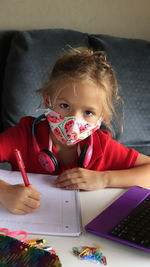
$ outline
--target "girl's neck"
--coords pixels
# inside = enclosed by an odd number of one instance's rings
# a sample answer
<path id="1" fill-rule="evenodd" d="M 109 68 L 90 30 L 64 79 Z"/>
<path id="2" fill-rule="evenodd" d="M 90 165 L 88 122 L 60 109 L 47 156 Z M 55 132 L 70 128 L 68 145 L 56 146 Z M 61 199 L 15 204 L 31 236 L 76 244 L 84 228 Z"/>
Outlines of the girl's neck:
<path id="1" fill-rule="evenodd" d="M 77 149 L 77 144 L 68 146 L 64 144 L 63 144 L 59 141 L 58 140 L 52 132 L 50 130 L 50 134 L 52 141 L 52 142 L 54 145 L 58 156 L 63 165 L 66 166 L 70 164 L 74 161 Z"/>

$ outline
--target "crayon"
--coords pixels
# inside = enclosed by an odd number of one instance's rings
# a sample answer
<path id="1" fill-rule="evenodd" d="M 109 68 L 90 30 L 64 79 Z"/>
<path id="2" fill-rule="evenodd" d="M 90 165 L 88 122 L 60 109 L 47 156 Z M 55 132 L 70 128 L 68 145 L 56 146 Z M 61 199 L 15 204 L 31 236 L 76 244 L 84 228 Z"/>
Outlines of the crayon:
<path id="1" fill-rule="evenodd" d="M 21 152 L 17 149 L 15 149 L 15 153 L 17 162 L 21 173 L 22 175 L 22 176 L 25 186 L 30 187 L 29 181 L 27 175 L 25 168 L 25 167 L 22 157 Z"/>
<path id="2" fill-rule="evenodd" d="M 42 242 L 42 244 L 46 242 L 46 240 L 44 239 L 32 239 L 34 240 L 29 240 L 25 242 L 31 245 L 41 244 Z"/>

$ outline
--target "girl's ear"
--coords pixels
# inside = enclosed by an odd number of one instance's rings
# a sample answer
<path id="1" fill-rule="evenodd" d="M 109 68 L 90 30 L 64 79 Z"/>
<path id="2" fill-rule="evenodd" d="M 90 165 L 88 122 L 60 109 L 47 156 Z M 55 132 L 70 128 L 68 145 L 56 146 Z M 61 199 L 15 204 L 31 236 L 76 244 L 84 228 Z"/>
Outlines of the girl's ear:
<path id="1" fill-rule="evenodd" d="M 50 96 L 49 96 L 45 94 L 43 94 L 43 98 L 45 107 L 46 108 L 50 107 Z"/>

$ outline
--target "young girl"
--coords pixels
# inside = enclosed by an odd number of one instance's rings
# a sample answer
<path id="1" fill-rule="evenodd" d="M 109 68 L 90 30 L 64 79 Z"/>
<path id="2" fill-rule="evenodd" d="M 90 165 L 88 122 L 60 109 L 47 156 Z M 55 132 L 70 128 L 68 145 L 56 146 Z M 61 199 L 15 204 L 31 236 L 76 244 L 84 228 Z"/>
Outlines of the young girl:
<path id="1" fill-rule="evenodd" d="M 70 189 L 95 190 L 107 187 L 129 187 L 135 185 L 146 187 L 150 187 L 150 158 L 137 152 L 133 149 L 128 149 L 111 138 L 110 132 L 100 130 L 100 126 L 103 121 L 110 130 L 112 116 L 115 112 L 114 104 L 119 100 L 117 85 L 114 73 L 110 65 L 107 61 L 105 53 L 101 51 L 94 52 L 85 48 L 80 48 L 69 51 L 56 61 L 49 80 L 38 92 L 42 94 L 46 110 L 44 114 L 37 118 L 29 117 L 22 118 L 17 126 L 11 128 L 0 135 L 0 162 L 6 161 L 12 164 L 12 170 L 18 170 L 14 152 L 16 148 L 21 151 L 27 172 L 50 174 L 59 175 L 55 181 L 56 186 L 61 188 Z M 40 204 L 41 194 L 32 186 L 29 188 L 22 185 L 11 185 L 1 180 L 0 183 L 0 202 L 10 211 L 17 214 L 22 214 L 33 212 Z"/>

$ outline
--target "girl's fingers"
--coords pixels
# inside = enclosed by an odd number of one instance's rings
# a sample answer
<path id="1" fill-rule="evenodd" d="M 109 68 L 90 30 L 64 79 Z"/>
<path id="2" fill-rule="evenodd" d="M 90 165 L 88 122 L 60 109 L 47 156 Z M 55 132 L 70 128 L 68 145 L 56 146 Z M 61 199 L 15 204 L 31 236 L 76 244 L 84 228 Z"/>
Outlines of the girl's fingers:
<path id="1" fill-rule="evenodd" d="M 24 209 L 23 209 L 25 213 L 32 213 L 37 209 L 32 207 L 31 206 L 25 205 L 24 205 Z"/>
<path id="2" fill-rule="evenodd" d="M 17 207 L 13 209 L 9 210 L 13 213 L 16 214 L 21 215 L 29 213 L 33 213 L 36 209 L 37 208 L 41 205 L 40 204 L 36 204 L 36 206 L 34 202 L 34 205 L 32 202 L 32 206 L 28 205 L 25 203 L 23 204 L 22 205 L 22 206 L 17 208 Z M 35 206 L 37 207 L 34 207 Z"/>
<path id="3" fill-rule="evenodd" d="M 29 191 L 29 195 L 27 195 L 33 199 L 38 200 L 40 200 L 42 198 L 42 194 L 36 190 L 34 186 L 32 185 L 30 185 Z"/>
<path id="4" fill-rule="evenodd" d="M 65 189 L 70 190 L 79 190 L 77 189 L 85 190 L 86 188 L 85 187 L 85 183 L 80 183 L 78 184 L 72 184 L 65 187 Z"/>
<path id="5" fill-rule="evenodd" d="M 75 169 L 71 169 L 64 172 L 55 180 L 54 184 L 60 183 L 71 179 L 81 178 L 81 173 L 78 168 L 73 168 Z"/>
<path id="6" fill-rule="evenodd" d="M 36 199 L 29 198 L 27 199 L 26 200 L 24 203 L 25 206 L 27 206 L 32 209 L 37 209 L 40 205 L 40 201 L 34 200 Z"/>
<path id="7" fill-rule="evenodd" d="M 26 212 L 24 210 L 20 209 L 9 209 L 11 213 L 12 211 L 13 214 L 22 215 L 26 214 Z"/>
<path id="8" fill-rule="evenodd" d="M 74 184 L 78 184 L 81 183 L 81 179 L 79 178 L 75 178 L 73 179 L 74 178 L 60 182 L 56 184 L 56 187 L 64 187 L 69 186 Z"/>

